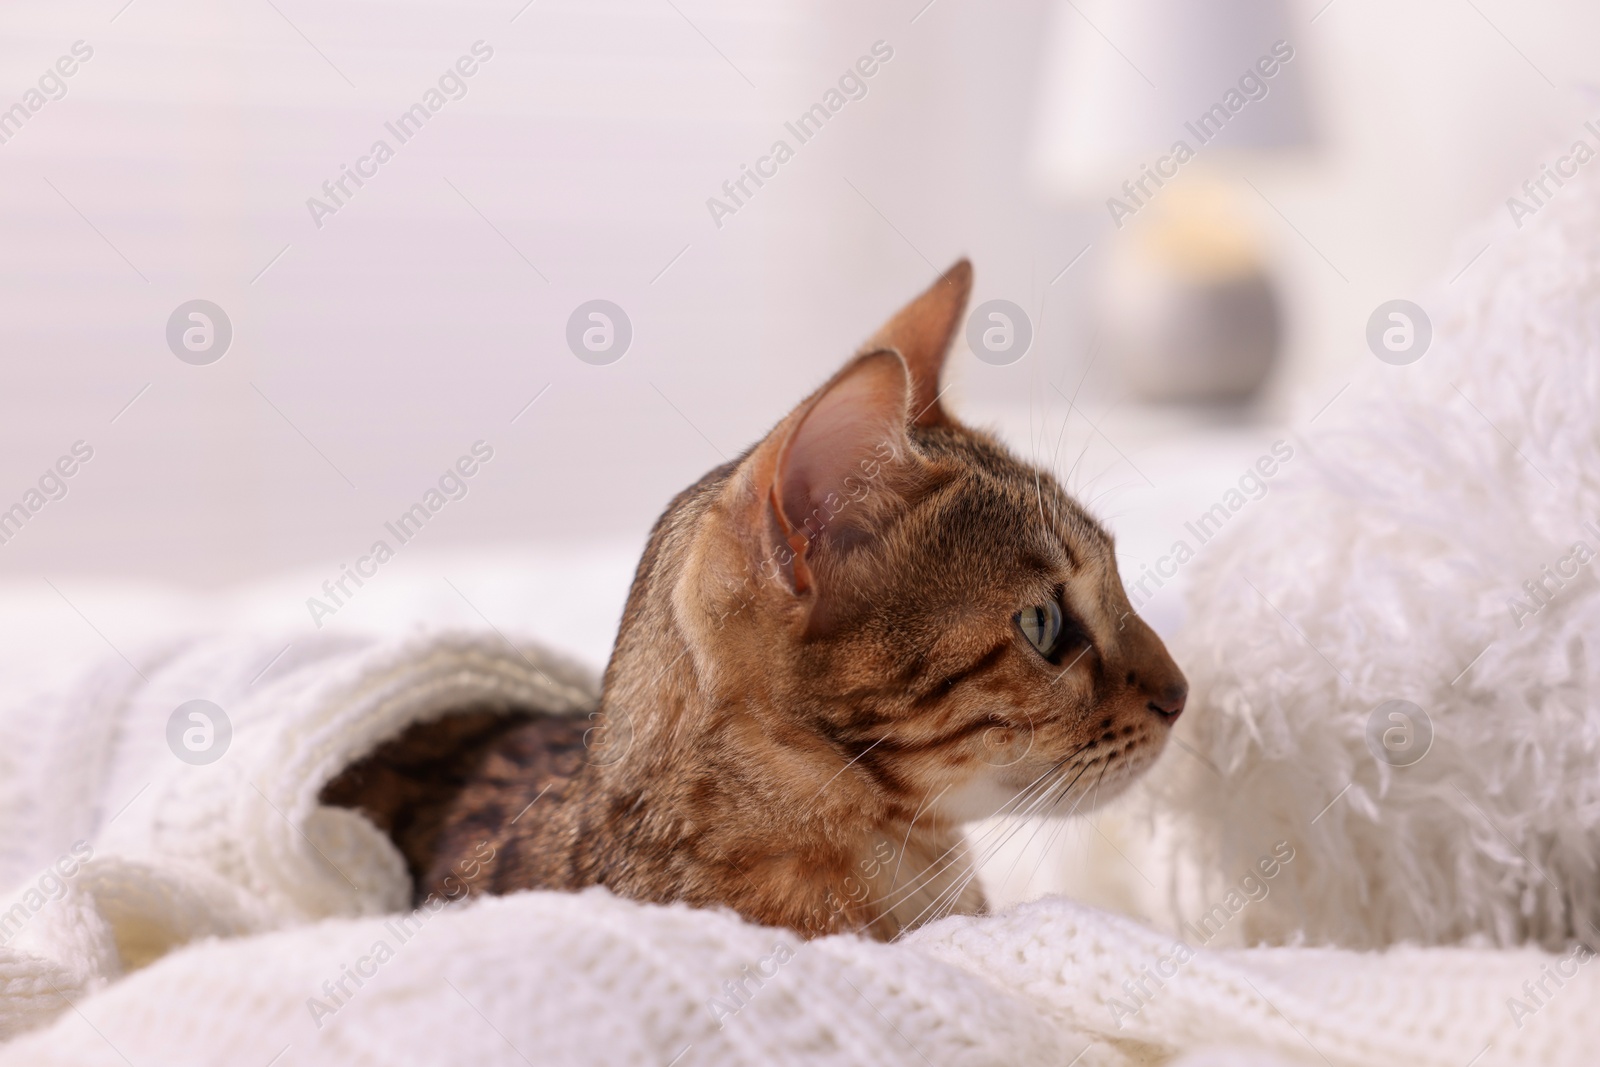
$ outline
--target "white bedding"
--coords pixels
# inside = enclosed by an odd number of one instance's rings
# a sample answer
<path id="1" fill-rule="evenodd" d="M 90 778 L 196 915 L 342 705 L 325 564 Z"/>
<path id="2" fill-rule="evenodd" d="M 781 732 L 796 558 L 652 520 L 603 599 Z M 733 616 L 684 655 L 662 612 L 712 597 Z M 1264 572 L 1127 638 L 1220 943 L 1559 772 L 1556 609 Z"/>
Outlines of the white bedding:
<path id="1" fill-rule="evenodd" d="M 0 820 L 13 896 L 0 910 L 15 926 L 0 953 L 0 1064 L 241 1063 L 279 1064 L 602 1063 L 1137 1064 L 1243 1046 L 1266 1062 L 1435 1064 L 1586 1064 L 1600 1029 L 1588 1006 L 1600 989 L 1600 973 L 1569 960 L 1572 976 L 1538 1007 L 1536 1025 L 1506 1013 L 1505 999 L 1562 961 L 1530 950 L 1399 950 L 1383 955 L 1285 948 L 1234 950 L 1178 946 L 1172 935 L 1057 897 L 983 918 L 945 920 L 888 947 L 841 936 L 807 944 L 720 912 L 636 905 L 597 890 L 582 894 L 525 893 L 401 917 L 408 891 L 401 861 L 384 837 L 354 813 L 315 804 L 322 782 L 380 738 L 447 707 L 489 699 L 581 715 L 592 692 L 592 677 L 554 654 L 482 629 L 391 638 L 340 637 L 293 649 L 260 678 L 279 638 L 225 635 L 125 649 L 144 677 L 111 652 L 67 688 L 0 705 L 5 765 Z M 234 735 L 222 759 L 197 767 L 173 757 L 164 727 L 173 708 L 200 690 L 228 709 Z M 68 838 L 85 840 L 94 855 L 62 878 L 38 869 L 71 853 Z"/>

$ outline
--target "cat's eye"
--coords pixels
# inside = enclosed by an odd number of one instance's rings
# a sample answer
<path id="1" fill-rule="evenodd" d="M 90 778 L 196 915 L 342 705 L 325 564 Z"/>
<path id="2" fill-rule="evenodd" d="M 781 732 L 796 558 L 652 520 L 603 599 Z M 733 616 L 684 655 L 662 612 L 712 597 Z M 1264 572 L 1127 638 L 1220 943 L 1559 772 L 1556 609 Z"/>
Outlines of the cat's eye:
<path id="1" fill-rule="evenodd" d="M 1022 634 L 1039 653 L 1048 658 L 1055 649 L 1063 628 L 1063 617 L 1060 607 L 1054 601 L 1023 609 L 1015 617 L 1015 623 Z"/>

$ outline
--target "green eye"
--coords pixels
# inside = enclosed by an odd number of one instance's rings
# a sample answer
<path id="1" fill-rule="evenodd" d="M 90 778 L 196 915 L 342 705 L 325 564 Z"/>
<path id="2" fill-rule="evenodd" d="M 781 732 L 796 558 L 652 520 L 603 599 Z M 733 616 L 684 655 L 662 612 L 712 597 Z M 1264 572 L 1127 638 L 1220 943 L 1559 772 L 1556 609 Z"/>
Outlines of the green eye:
<path id="1" fill-rule="evenodd" d="M 1050 602 L 1024 609 L 1015 616 L 1016 625 L 1023 635 L 1041 655 L 1048 657 L 1054 649 L 1061 634 L 1063 623 L 1062 613 L 1057 603 Z"/>

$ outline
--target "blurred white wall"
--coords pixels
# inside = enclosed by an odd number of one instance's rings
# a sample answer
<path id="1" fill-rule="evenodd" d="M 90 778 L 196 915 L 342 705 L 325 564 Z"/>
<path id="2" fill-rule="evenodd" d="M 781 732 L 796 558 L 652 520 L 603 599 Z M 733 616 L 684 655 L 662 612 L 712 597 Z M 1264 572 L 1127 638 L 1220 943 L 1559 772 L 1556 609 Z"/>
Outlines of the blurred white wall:
<path id="1" fill-rule="evenodd" d="M 1318 18 L 1301 31 L 1328 146 L 1319 159 L 1254 178 L 1273 206 L 1256 203 L 1260 225 L 1271 236 L 1286 276 L 1291 315 L 1292 372 L 1277 383 L 1278 402 L 1304 420 L 1349 379 L 1345 367 L 1372 357 L 1363 343 L 1366 320 L 1377 305 L 1398 296 L 1424 300 L 1430 285 L 1448 286 L 1486 246 L 1515 231 L 1504 200 L 1581 135 L 1583 120 L 1600 118 L 1600 58 L 1587 44 L 1600 35 L 1600 8 L 1588 3 L 1428 0 L 1399 4 L 1314 0 L 1301 9 Z"/>
<path id="2" fill-rule="evenodd" d="M 479 438 L 496 457 L 423 534 L 431 550 L 471 545 L 636 543 L 672 493 L 758 436 L 896 306 L 960 254 L 975 257 L 980 295 L 1012 298 L 1037 317 L 1035 349 L 1017 365 L 996 368 L 957 353 L 957 406 L 1024 428 L 1064 412 L 1050 382 L 1075 383 L 1088 350 L 1084 313 L 1109 222 L 1102 205 L 1053 202 L 1027 175 L 1040 66 L 1053 33 L 1094 33 L 1095 2 L 937 0 L 873 4 L 651 0 L 366 3 L 12 0 L 0 13 L 0 110 L 13 104 L 79 39 L 95 53 L 0 149 L 0 508 L 14 502 L 79 438 L 96 456 L 0 552 L 0 576 L 112 575 L 202 585 L 351 559 Z M 1334 3 L 1300 8 L 1297 46 L 1313 74 L 1327 148 L 1313 161 L 1253 178 L 1299 233 L 1263 205 L 1259 220 L 1283 268 L 1293 318 L 1290 359 L 1270 402 L 1284 416 L 1321 402 L 1356 358 L 1370 308 L 1470 259 L 1457 234 L 1500 203 L 1583 118 L 1600 14 L 1577 3 Z M 305 204 L 480 39 L 494 57 L 319 230 Z M 880 40 L 894 50 L 866 87 L 719 228 L 705 205 Z M 563 341 L 568 313 L 595 296 L 617 301 L 633 320 L 633 347 L 610 367 L 580 363 Z M 222 305 L 236 332 L 228 354 L 210 367 L 182 364 L 165 346 L 167 315 L 196 296 Z M 1100 367 L 1086 390 L 1103 412 L 1118 396 Z"/>

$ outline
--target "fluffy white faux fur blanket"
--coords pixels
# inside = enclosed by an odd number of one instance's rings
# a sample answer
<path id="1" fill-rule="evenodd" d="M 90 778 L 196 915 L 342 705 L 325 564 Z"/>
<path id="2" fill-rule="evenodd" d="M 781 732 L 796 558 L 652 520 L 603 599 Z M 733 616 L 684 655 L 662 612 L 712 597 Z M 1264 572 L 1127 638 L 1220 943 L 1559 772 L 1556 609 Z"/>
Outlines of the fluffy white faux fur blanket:
<path id="1" fill-rule="evenodd" d="M 173 648 L 139 679 L 115 659 L 66 691 L 11 697 L 0 713 L 4 765 L 0 809 L 6 879 L 20 888 L 0 911 L 0 1026 L 14 1039 L 0 1050 L 0 1064 L 624 1064 L 1137 1064 L 1193 1055 L 1197 1063 L 1465 1064 L 1469 1061 L 1584 1064 L 1600 1035 L 1589 1005 L 1600 990 L 1600 967 L 1533 951 L 1396 950 L 1384 955 L 1305 949 L 1218 950 L 1186 945 L 1131 921 L 1054 898 L 988 918 L 946 920 L 891 946 L 841 936 L 808 943 L 721 912 L 642 906 L 596 890 L 578 895 L 530 893 L 411 912 L 403 866 L 387 840 L 357 815 L 316 804 L 321 785 L 345 763 L 410 722 L 462 704 L 487 702 L 580 715 L 592 704 L 593 680 L 539 648 L 449 633 L 404 639 L 327 641 L 253 681 L 276 643 L 214 639 Z M 172 710 L 200 694 L 227 710 L 233 733 L 222 759 L 196 767 L 168 748 Z M 1507 1016 L 1503 1000 L 1528 984 L 1543 989 L 1536 1025 Z"/>
<path id="2" fill-rule="evenodd" d="M 1346 389 L 1295 441 L 1306 458 L 1195 566 L 1191 625 L 1174 648 L 1198 696 L 1177 733 L 1202 760 L 1179 749 L 1150 778 L 1167 786 L 1156 811 L 1186 870 L 1207 871 L 1189 905 L 1211 896 L 1234 867 L 1281 837 L 1295 842 L 1301 856 L 1240 930 L 1249 941 L 1295 937 L 1347 946 L 1454 943 L 1477 935 L 1508 946 L 1533 941 L 1557 950 L 1575 936 L 1600 945 L 1600 462 L 1600 175 L 1585 173 L 1515 231 L 1503 218 L 1462 245 L 1483 254 L 1461 278 L 1418 297 L 1433 320 L 1434 343 L 1419 361 L 1399 367 L 1363 357 Z M 1405 743 L 1410 736 L 1421 759 L 1384 754 L 1383 739 Z"/>

